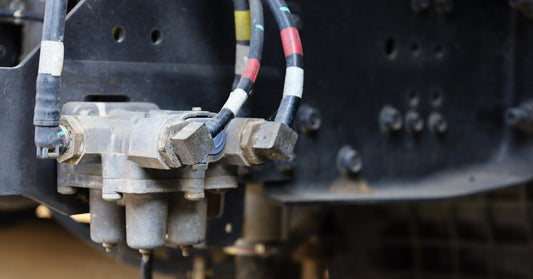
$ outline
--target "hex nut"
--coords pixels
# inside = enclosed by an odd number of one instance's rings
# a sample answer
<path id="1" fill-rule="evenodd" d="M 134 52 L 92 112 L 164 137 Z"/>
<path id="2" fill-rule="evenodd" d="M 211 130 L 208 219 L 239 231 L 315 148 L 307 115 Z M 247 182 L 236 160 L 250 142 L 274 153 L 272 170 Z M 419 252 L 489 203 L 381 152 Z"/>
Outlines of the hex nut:
<path id="1" fill-rule="evenodd" d="M 77 120 L 76 116 L 62 116 L 60 122 L 61 124 L 69 134 L 68 136 L 69 138 L 68 143 L 65 150 L 57 159 L 58 162 L 68 164 L 76 164 L 80 162 L 83 156 L 84 152 L 84 147 L 83 143 L 84 135 L 84 130 L 81 125 Z"/>
<path id="2" fill-rule="evenodd" d="M 207 157 L 207 156 L 215 147 L 213 140 L 205 123 L 199 122 L 190 122 L 172 137 L 172 141 L 174 152 L 179 158 L 182 164 L 187 165 L 193 165 L 198 163 Z"/>
<path id="3" fill-rule="evenodd" d="M 172 134 L 186 125 L 186 121 L 172 118 L 143 118 L 138 121 L 133 128 L 129 140 L 129 144 L 127 154 L 129 160 L 133 161 L 143 168 L 165 169 L 176 168 L 181 166 L 179 159 L 175 156 L 170 139 Z"/>
<path id="4" fill-rule="evenodd" d="M 108 149 L 108 143 L 112 136 L 112 128 L 107 119 L 95 116 L 63 115 L 60 120 L 60 124 L 66 132 L 68 130 L 68 142 L 66 147 L 57 159 L 60 163 L 78 164 L 81 160 L 90 156 L 99 156 L 100 153 Z"/>
<path id="5" fill-rule="evenodd" d="M 223 159 L 225 164 L 229 165 L 246 166 L 262 163 L 253 153 L 252 146 L 254 133 L 258 130 L 253 128 L 258 126 L 256 124 L 266 122 L 262 119 L 250 118 L 235 118 L 228 124 L 226 132 L 227 136 L 223 151 L 224 157 Z"/>
<path id="6" fill-rule="evenodd" d="M 284 124 L 275 122 L 268 122 L 262 119 L 252 118 L 237 118 L 232 120 L 228 127 L 226 144 L 224 148 L 224 159 L 225 163 L 230 165 L 247 166 L 262 164 L 270 160 L 285 160 L 289 159 L 291 155 L 298 136 L 296 132 Z"/>
<path id="7" fill-rule="evenodd" d="M 172 141 L 172 137 L 174 136 L 182 129 L 187 125 L 187 122 L 179 120 L 179 121 L 169 123 L 169 124 L 164 126 L 162 131 L 161 131 L 159 139 L 157 145 L 157 149 L 161 155 L 165 160 L 168 166 L 172 168 L 178 168 L 182 166 L 182 164 L 179 159 L 174 150 L 174 146 Z"/>

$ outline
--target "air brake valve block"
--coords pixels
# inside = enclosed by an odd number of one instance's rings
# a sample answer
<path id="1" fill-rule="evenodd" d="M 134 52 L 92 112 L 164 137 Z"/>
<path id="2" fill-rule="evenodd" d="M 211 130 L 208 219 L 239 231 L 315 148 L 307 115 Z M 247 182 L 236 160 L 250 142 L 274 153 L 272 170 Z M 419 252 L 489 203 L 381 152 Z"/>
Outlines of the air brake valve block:
<path id="1" fill-rule="evenodd" d="M 147 251 L 168 244 L 186 249 L 191 246 L 203 242 L 206 234 L 207 206 L 206 191 L 221 193 L 226 189 L 237 187 L 237 167 L 256 165 L 272 160 L 287 160 L 291 154 L 298 135 L 285 124 L 250 118 L 235 118 L 224 130 L 213 139 L 204 123 L 215 114 L 203 111 L 164 111 L 150 103 L 109 103 L 74 102 L 63 105 L 60 123 L 66 136 L 58 158 L 58 191 L 63 194 L 74 194 L 77 188 L 90 188 L 91 239 L 109 249 L 124 239 L 131 248 Z"/>

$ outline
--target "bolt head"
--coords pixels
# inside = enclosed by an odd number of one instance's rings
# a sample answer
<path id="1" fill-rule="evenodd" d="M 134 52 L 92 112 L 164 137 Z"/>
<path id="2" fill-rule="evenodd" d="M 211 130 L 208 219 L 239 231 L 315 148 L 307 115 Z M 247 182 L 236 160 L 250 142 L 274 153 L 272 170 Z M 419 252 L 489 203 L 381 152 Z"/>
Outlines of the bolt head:
<path id="1" fill-rule="evenodd" d="M 395 108 L 387 105 L 388 106 L 383 107 L 381 111 L 380 110 L 379 119 L 378 117 L 380 127 L 383 132 L 388 133 L 399 131 L 402 127 L 402 117 L 399 111 Z"/>
<path id="2" fill-rule="evenodd" d="M 444 134 L 446 132 L 447 128 L 447 122 L 443 115 L 439 113 L 432 113 L 429 117 L 428 121 L 430 130 L 435 134 L 440 135 Z"/>
<path id="3" fill-rule="evenodd" d="M 318 131 L 321 126 L 322 122 L 321 115 L 319 111 L 306 105 L 300 107 L 297 114 L 296 119 L 297 119 L 296 123 L 299 131 L 303 133 L 307 134 Z"/>
<path id="4" fill-rule="evenodd" d="M 344 146 L 339 152 L 337 158 L 337 166 L 340 171 L 344 173 L 351 174 L 356 174 L 360 172 L 362 168 L 363 164 L 362 159 L 360 155 L 356 150 L 349 146 Z"/>
<path id="5" fill-rule="evenodd" d="M 408 111 L 405 117 L 405 125 L 407 130 L 411 132 L 418 133 L 422 131 L 424 126 L 424 121 L 420 116 L 418 112 L 414 111 Z"/>

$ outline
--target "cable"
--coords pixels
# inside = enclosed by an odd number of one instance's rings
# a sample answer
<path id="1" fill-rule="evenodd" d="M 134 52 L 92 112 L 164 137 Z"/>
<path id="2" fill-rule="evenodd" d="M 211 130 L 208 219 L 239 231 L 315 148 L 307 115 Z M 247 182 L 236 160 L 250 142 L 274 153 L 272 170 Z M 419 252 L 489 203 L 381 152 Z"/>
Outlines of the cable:
<path id="1" fill-rule="evenodd" d="M 61 141 L 61 135 L 58 136 L 60 111 L 59 102 L 59 93 L 61 82 L 61 73 L 63 68 L 64 52 L 63 40 L 67 7 L 67 0 L 47 0 L 45 6 L 42 39 L 41 43 L 39 65 L 36 86 L 36 94 L 34 116 L 33 122 L 35 127 L 35 143 L 37 147 L 37 156 L 40 158 L 46 158 L 55 157 L 59 155 L 58 147 Z M 49 154 L 50 150 L 54 150 L 55 154 Z"/>
<path id="2" fill-rule="evenodd" d="M 240 79 L 246 65 L 246 62 L 250 47 L 251 28 L 250 15 L 249 5 L 247 0 L 234 0 L 234 9 L 235 31 L 236 41 L 235 64 L 235 74 L 234 81 L 232 86 L 232 90 L 235 89 Z"/>
<path id="3" fill-rule="evenodd" d="M 18 19 L 34 21 L 38 21 L 42 22 L 43 20 L 43 15 L 34 13 L 27 12 L 19 10 L 8 10 L 0 9 L 0 17 L 7 18 Z"/>
<path id="4" fill-rule="evenodd" d="M 282 100 L 274 121 L 290 125 L 294 119 L 303 94 L 304 69 L 303 68 L 303 52 L 300 37 L 292 19 L 290 10 L 284 0 L 266 0 L 274 16 L 279 27 L 286 61 L 286 74 Z"/>
<path id="5" fill-rule="evenodd" d="M 242 71 L 242 74 L 235 88 L 230 94 L 228 99 L 221 110 L 212 118 L 206 123 L 211 135 L 214 137 L 223 130 L 228 123 L 235 117 L 242 106 L 246 101 L 250 94 L 260 68 L 260 64 L 263 48 L 264 35 L 263 10 L 262 5 L 260 0 L 249 0 L 250 9 L 251 27 L 250 45 L 245 67 Z"/>
<path id="6" fill-rule="evenodd" d="M 151 252 L 143 252 L 142 254 L 140 266 L 141 274 L 141 279 L 152 279 L 153 271 L 153 253 Z"/>

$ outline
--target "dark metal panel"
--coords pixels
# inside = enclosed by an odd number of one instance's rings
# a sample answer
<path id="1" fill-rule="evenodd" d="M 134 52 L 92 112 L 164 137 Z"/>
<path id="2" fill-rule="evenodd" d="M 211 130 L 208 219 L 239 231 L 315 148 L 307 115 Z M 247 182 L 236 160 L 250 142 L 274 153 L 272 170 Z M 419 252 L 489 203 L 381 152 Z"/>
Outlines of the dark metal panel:
<path id="1" fill-rule="evenodd" d="M 530 63 L 526 30 L 531 30 L 531 22 L 510 8 L 505 1 L 454 1 L 454 9 L 446 16 L 439 15 L 432 4 L 429 9 L 419 14 L 412 11 L 411 1 L 338 1 L 328 2 L 327 8 L 317 1 L 301 3 L 304 26 L 303 33 L 306 61 L 306 79 L 304 101 L 322 114 L 322 126 L 317 133 L 301 136 L 297 145 L 292 180 L 276 181 L 269 189 L 272 198 L 284 202 L 336 202 L 450 198 L 517 184 L 531 180 L 533 171 L 530 136 L 506 126 L 503 117 L 504 110 L 525 100 L 531 91 L 519 85 L 520 92 L 514 88 L 514 83 L 531 82 L 527 77 L 531 67 L 522 67 L 522 63 Z M 417 111 L 424 121 L 424 129 L 418 134 L 409 133 L 403 128 L 395 134 L 385 134 L 379 128 L 378 117 L 381 109 L 388 104 L 399 110 L 404 118 L 409 110 Z M 359 175 L 344 177 L 336 166 L 337 152 L 347 144 L 358 150 L 364 165 Z M 448 122 L 448 128 L 444 136 L 437 136 L 428 129 L 428 117 L 433 112 L 441 113 Z M 516 78 L 514 71 L 518 64 L 521 71 Z"/>

